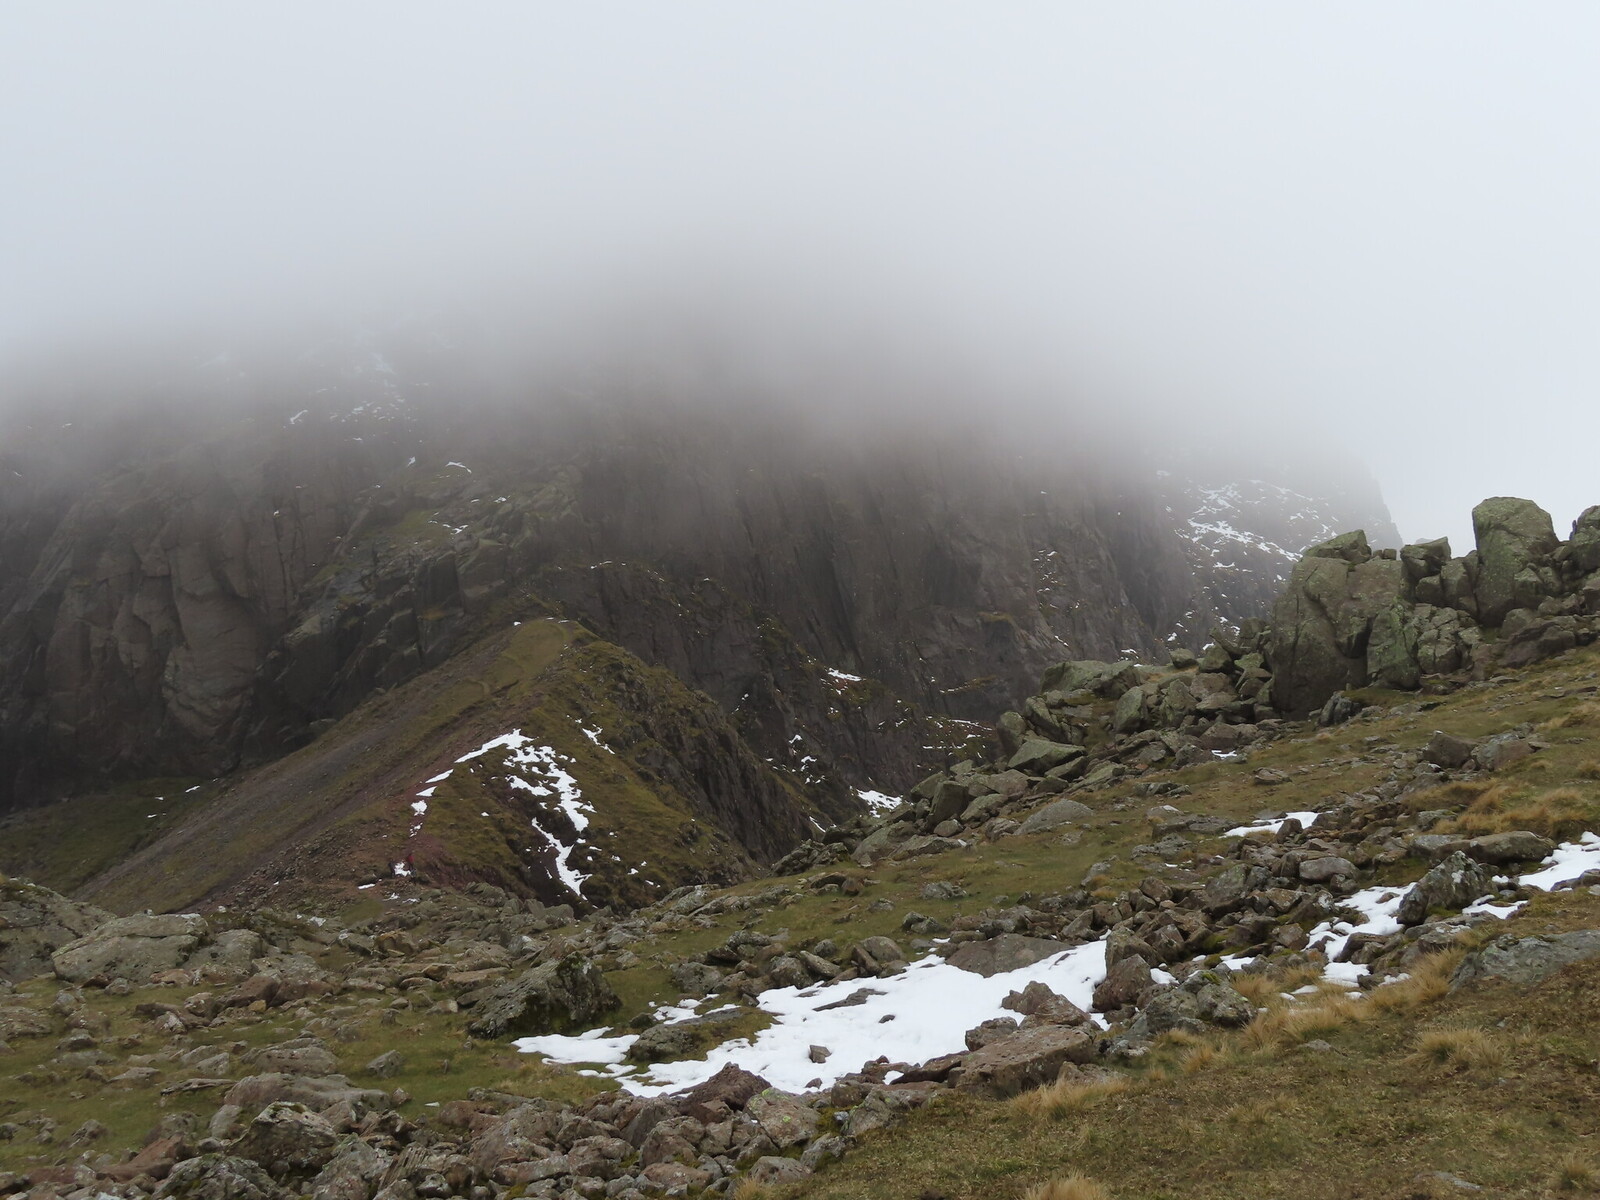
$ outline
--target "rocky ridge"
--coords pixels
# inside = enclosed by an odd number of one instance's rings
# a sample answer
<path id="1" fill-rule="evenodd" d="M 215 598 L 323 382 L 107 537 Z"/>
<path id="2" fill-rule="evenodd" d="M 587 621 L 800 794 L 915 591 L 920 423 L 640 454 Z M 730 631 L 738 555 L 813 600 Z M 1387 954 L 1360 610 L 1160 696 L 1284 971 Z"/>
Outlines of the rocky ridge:
<path id="1" fill-rule="evenodd" d="M 1170 1036 L 1249 1026 L 1264 1019 L 1251 978 L 1343 977 L 1373 993 L 1437 955 L 1468 951 L 1452 975 L 1458 990 L 1503 978 L 1530 987 L 1600 953 L 1592 930 L 1494 937 L 1510 909 L 1540 892 L 1515 878 L 1600 818 L 1592 808 L 1507 810 L 1494 788 L 1533 777 L 1529 766 L 1581 748 L 1600 678 L 1588 651 L 1587 577 L 1552 568 L 1551 607 L 1570 603 L 1572 644 L 1484 637 L 1419 697 L 1328 697 L 1312 722 L 1261 715 L 1261 689 L 1280 687 L 1286 669 L 1268 670 L 1269 630 L 1159 671 L 1127 663 L 1067 662 L 1047 672 L 1040 695 L 1000 721 L 1001 757 L 961 763 L 926 780 L 887 822 L 832 831 L 779 865 L 799 878 L 732 892 L 689 888 L 628 916 L 545 910 L 482 884 L 459 896 L 430 891 L 364 928 L 257 913 L 229 931 L 213 915 L 109 921 L 74 939 L 60 900 L 17 885 L 55 923 L 30 964 L 69 985 L 50 1004 L 8 1008 L 8 1038 L 65 1036 L 49 1071 L 108 1070 L 67 1056 L 107 1049 L 72 1040 L 75 1013 L 92 1029 L 96 989 L 109 995 L 157 980 L 182 1000 L 137 1014 L 171 1043 L 159 1069 L 200 1051 L 173 1096 L 229 1087 L 207 1128 L 171 1131 L 121 1163 L 85 1150 L 75 1164 L 13 1177 L 9 1186 L 69 1194 L 114 1185 L 122 1195 L 185 1195 L 232 1189 L 372 1196 L 722 1194 L 739 1181 L 796 1182 L 947 1092 L 1001 1097 L 1059 1080 L 1119 1079 Z M 814 1091 L 787 1094 L 734 1069 L 674 1097 L 601 1096 L 564 1104 L 481 1087 L 419 1122 L 397 1116 L 409 1098 L 339 1077 L 339 1022 L 385 1011 L 463 1020 L 474 1037 L 582 1028 L 623 1003 L 605 976 L 655 963 L 672 981 L 666 999 L 715 995 L 751 1013 L 767 991 L 891 978 L 928 953 L 979 975 L 1014 969 L 1084 945 L 1103 948 L 1104 971 L 1084 1004 L 1031 983 L 1005 1001 L 1011 1013 L 967 1032 L 967 1048 L 921 1062 L 868 1062 Z M 961 885 L 938 877 L 921 886 L 916 908 L 884 902 L 899 932 L 839 939 L 786 932 L 809 906 L 870 897 L 886 871 L 1043 851 L 1056 858 L 1119 825 L 1130 810 L 1148 837 L 1069 880 L 1043 865 L 1027 894 L 969 908 Z M 1192 804 L 1217 778 L 1264 799 L 1296 794 L 1298 777 L 1319 765 L 1337 785 L 1302 816 L 1271 809 L 1227 836 L 1238 818 Z M 637 1059 L 675 1056 L 738 1031 L 736 1021 L 706 1034 L 714 1013 L 661 1023 L 646 1010 L 635 1017 Z M 291 1011 L 301 1035 L 248 1051 L 248 1076 L 195 1040 Z M 1538 562 L 1583 562 L 1584 522 L 1569 543 L 1514 551 L 1512 579 Z M 1541 722 L 1495 720 L 1514 691 L 1546 706 Z M 1353 537 L 1329 547 L 1348 575 L 1375 561 Z M 1492 580 L 1494 567 L 1499 522 L 1483 521 L 1478 579 Z M 1338 736 L 1343 750 L 1321 764 L 1295 763 L 1295 752 Z M 724 940 L 686 953 L 676 940 L 731 928 Z M 1578 893 L 1600 881 L 1579 867 L 1557 882 Z M 1525 663 L 1505 664 L 1519 643 L 1536 647 Z M 363 1070 L 379 1080 L 394 1064 L 372 1059 Z M 1231 696 L 1195 682 L 1220 675 Z M 1558 676 L 1538 674 L 1544 658 L 1563 665 Z"/>

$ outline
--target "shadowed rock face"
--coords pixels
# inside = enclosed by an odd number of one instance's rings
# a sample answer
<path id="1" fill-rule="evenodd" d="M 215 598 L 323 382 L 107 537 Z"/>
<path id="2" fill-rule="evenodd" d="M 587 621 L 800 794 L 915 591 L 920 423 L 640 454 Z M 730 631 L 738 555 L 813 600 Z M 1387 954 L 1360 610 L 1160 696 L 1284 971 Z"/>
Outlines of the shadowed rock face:
<path id="1" fill-rule="evenodd" d="M 341 715 L 370 693 L 438 664 L 469 642 L 495 603 L 537 594 L 740 712 L 748 737 L 778 736 L 834 700 L 820 666 L 888 685 L 870 724 L 888 722 L 897 697 L 932 712 L 986 718 L 1062 655 L 1153 654 L 1175 618 L 1196 608 L 1191 572 L 1147 504 L 1080 477 L 1049 490 L 1002 456 L 931 443 L 911 451 L 871 452 L 781 430 L 581 419 L 549 421 L 538 433 L 499 428 L 429 432 L 423 466 L 406 464 L 420 431 L 391 425 L 335 436 L 290 426 L 216 436 L 82 479 L 75 498 L 56 513 L 11 497 L 0 535 L 22 555 L 11 605 L 0 626 L 0 793 L 7 808 L 46 798 L 54 784 L 94 774 L 217 773 L 297 744 L 311 722 Z M 825 750 L 861 777 L 909 779 L 918 736 L 875 738 L 862 720 L 839 729 Z"/>

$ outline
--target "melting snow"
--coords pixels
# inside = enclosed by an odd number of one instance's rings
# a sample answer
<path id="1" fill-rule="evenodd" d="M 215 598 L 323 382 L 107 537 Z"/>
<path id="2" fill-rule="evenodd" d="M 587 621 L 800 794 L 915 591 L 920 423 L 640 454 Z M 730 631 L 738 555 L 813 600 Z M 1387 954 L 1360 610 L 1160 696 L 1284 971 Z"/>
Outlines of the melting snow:
<path id="1" fill-rule="evenodd" d="M 770 989 L 759 996 L 760 1007 L 775 1017 L 772 1025 L 748 1039 L 736 1039 L 712 1050 L 706 1058 L 634 1067 L 624 1061 L 636 1035 L 607 1036 L 599 1029 L 574 1037 L 525 1037 L 513 1043 L 522 1051 L 542 1054 L 556 1062 L 605 1065 L 603 1073 L 616 1078 L 635 1094 L 646 1096 L 693 1087 L 732 1062 L 765 1078 L 778 1088 L 798 1092 L 819 1077 L 823 1087 L 883 1054 L 893 1061 L 915 1062 L 964 1049 L 964 1032 L 983 1021 L 1011 1014 L 1000 1007 L 1006 995 L 1037 979 L 1087 1010 L 1095 985 L 1106 975 L 1104 940 L 1075 947 L 1037 964 L 987 978 L 956 968 L 934 954 L 919 960 L 898 976 L 803 988 Z M 859 989 L 869 992 L 863 1004 L 820 1011 Z M 808 1058 L 811 1045 L 824 1045 L 833 1052 L 826 1063 L 816 1064 Z M 671 1020 L 693 1015 L 693 1006 L 657 1011 Z"/>
<path id="2" fill-rule="evenodd" d="M 1318 814 L 1312 811 L 1289 812 L 1282 818 L 1250 825 L 1239 826 L 1226 831 L 1222 836 L 1231 837 L 1240 837 L 1259 832 L 1277 832 L 1288 819 L 1297 819 L 1303 827 L 1308 828 L 1316 821 Z"/>
<path id="3" fill-rule="evenodd" d="M 1560 884 L 1577 878 L 1589 870 L 1600 869 L 1600 834 L 1585 832 L 1577 842 L 1560 844 L 1551 855 L 1543 860 L 1544 870 L 1523 876 L 1519 881 L 1521 885 L 1548 891 Z"/>
<path id="4" fill-rule="evenodd" d="M 858 683 L 863 681 L 863 677 L 851 674 L 832 668 L 828 668 L 826 674 L 839 683 Z"/>
<path id="5" fill-rule="evenodd" d="M 890 811 L 900 806 L 902 802 L 902 798 L 891 796 L 883 792 L 872 790 L 858 790 L 856 794 L 869 808 L 876 815 Z"/>

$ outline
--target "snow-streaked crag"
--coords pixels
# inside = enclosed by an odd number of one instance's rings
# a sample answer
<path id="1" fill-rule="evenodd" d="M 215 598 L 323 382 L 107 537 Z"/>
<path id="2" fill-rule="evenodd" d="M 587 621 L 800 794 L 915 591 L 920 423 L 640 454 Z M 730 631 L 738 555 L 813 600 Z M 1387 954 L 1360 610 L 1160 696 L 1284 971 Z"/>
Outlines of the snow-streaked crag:
<path id="1" fill-rule="evenodd" d="M 1237 463 L 1231 477 L 1216 468 L 1188 462 L 1157 471 L 1163 506 L 1183 543 L 1202 595 L 1211 610 L 1230 621 L 1266 617 L 1304 550 L 1351 529 L 1363 528 L 1373 546 L 1398 547 L 1402 541 L 1373 483 L 1356 467 L 1341 477 L 1329 478 L 1325 469 L 1278 467 L 1272 478 L 1255 477 L 1262 464 Z"/>

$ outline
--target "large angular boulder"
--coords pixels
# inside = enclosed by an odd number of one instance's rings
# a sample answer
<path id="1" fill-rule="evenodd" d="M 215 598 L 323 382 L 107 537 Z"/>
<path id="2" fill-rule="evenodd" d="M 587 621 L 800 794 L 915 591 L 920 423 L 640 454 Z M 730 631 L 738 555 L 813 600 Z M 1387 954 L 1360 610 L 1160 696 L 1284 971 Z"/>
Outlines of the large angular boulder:
<path id="1" fill-rule="evenodd" d="M 1578 571 L 1585 573 L 1600 570 L 1600 504 L 1585 509 L 1574 523 L 1570 543 L 1570 560 Z"/>
<path id="2" fill-rule="evenodd" d="M 1026 818 L 1017 832 L 1023 835 L 1051 831 L 1070 824 L 1079 823 L 1093 816 L 1093 811 L 1082 803 L 1071 799 L 1060 799 L 1044 806 Z"/>
<path id="3" fill-rule="evenodd" d="M 1272 701 L 1280 711 L 1302 716 L 1316 710 L 1336 691 L 1364 686 L 1368 681 L 1368 642 L 1375 619 L 1385 614 L 1385 629 L 1405 625 L 1398 605 L 1408 601 L 1408 587 L 1402 565 L 1397 559 L 1374 558 L 1359 530 L 1311 548 L 1294 568 L 1289 582 L 1276 604 L 1266 653 L 1273 670 Z"/>
<path id="4" fill-rule="evenodd" d="M 256 1162 L 242 1157 L 218 1154 L 206 1154 L 177 1163 L 154 1194 L 157 1200 L 291 1200 L 293 1193 L 278 1186 Z"/>
<path id="5" fill-rule="evenodd" d="M 52 954 L 58 949 L 90 933 L 113 918 L 112 913 L 70 899 L 51 890 L 24 880 L 0 877 L 0 980 L 15 983 L 50 971 Z"/>
<path id="6" fill-rule="evenodd" d="M 144 984 L 153 974 L 179 967 L 210 935 L 204 918 L 196 914 L 144 914 L 107 921 L 85 936 L 63 946 L 51 956 L 52 969 L 63 980 L 79 983 L 96 976 L 117 977 Z"/>
<path id="7" fill-rule="evenodd" d="M 514 979 L 461 999 L 472 999 L 473 1017 L 467 1029 L 473 1037 L 498 1038 L 514 1034 L 531 1035 L 561 1032 L 592 1024 L 597 1017 L 618 1007 L 622 1003 L 598 967 L 576 951 L 559 960 L 528 971 Z"/>
<path id="8" fill-rule="evenodd" d="M 1136 664 L 1129 662 L 1108 662 L 1089 660 L 1076 660 L 1056 664 L 1046 670 L 1042 676 L 1040 691 L 1046 693 L 1054 691 L 1069 694 L 1080 691 L 1089 691 L 1108 699 L 1117 699 L 1129 688 L 1140 683 Z"/>
<path id="9" fill-rule="evenodd" d="M 968 1055 L 962 1064 L 959 1086 L 964 1089 L 983 1092 L 996 1097 L 1004 1097 L 1054 1081 L 1065 1063 L 1089 1063 L 1097 1057 L 1096 1040 L 1078 1028 L 1056 1025 L 1039 1025 L 988 1044 Z"/>
<path id="10" fill-rule="evenodd" d="M 336 1129 L 326 1118 L 300 1104 L 288 1102 L 276 1102 L 266 1106 L 252 1121 L 245 1131 L 230 1147 L 232 1154 L 259 1164 L 278 1180 L 303 1177 L 316 1173 L 333 1158 L 338 1137 Z"/>
<path id="11" fill-rule="evenodd" d="M 1478 619 L 1483 625 L 1498 626 L 1510 610 L 1518 606 L 1518 575 L 1529 567 L 1538 565 L 1554 551 L 1558 544 L 1550 515 L 1530 500 L 1510 497 L 1491 497 L 1473 508 L 1473 523 L 1477 546 L 1478 571 L 1474 586 Z"/>
<path id="12" fill-rule="evenodd" d="M 1492 883 L 1489 871 L 1460 851 L 1456 851 L 1428 871 L 1402 898 L 1395 918 L 1404 925 L 1414 925 L 1423 921 L 1435 909 L 1457 911 L 1491 891 Z"/>

